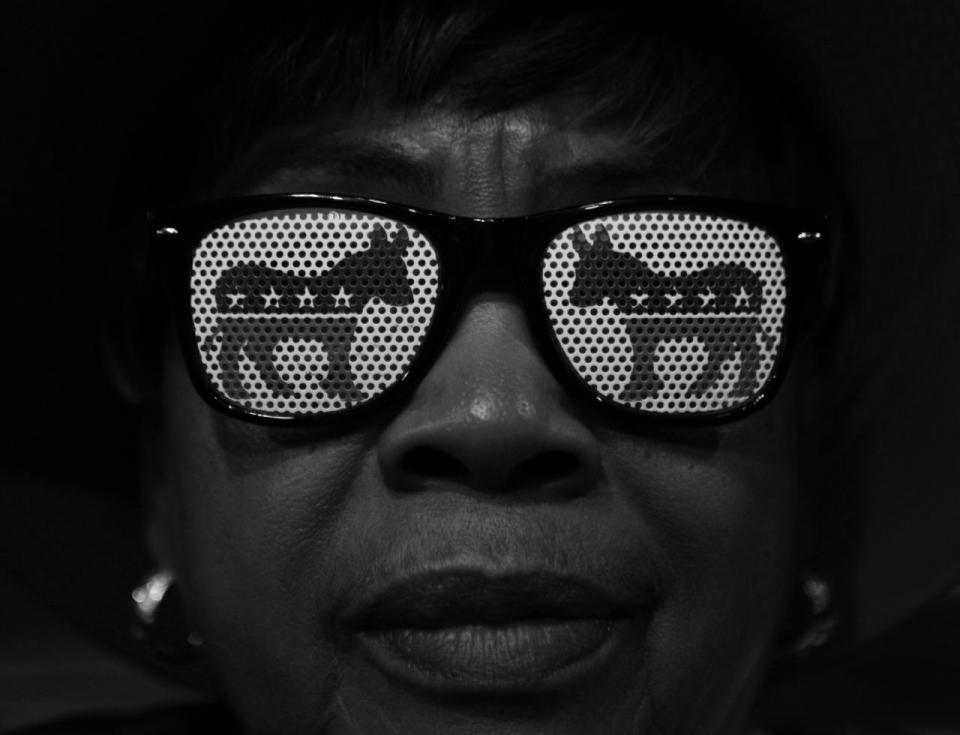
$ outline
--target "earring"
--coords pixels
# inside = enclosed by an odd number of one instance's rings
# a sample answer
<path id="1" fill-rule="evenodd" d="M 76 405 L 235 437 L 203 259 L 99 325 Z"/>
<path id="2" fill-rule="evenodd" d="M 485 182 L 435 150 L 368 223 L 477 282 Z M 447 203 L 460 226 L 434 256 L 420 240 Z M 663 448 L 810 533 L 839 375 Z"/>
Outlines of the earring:
<path id="1" fill-rule="evenodd" d="M 839 623 L 839 618 L 832 586 L 826 576 L 811 572 L 802 572 L 800 576 L 800 588 L 797 597 L 802 600 L 802 614 L 794 616 L 799 621 L 792 626 L 793 631 L 781 645 L 779 652 L 781 658 L 805 658 L 827 645 L 836 633 Z"/>
<path id="2" fill-rule="evenodd" d="M 181 607 L 176 599 L 176 579 L 169 570 L 160 570 L 148 576 L 131 594 L 137 623 L 133 634 L 153 655 L 167 662 L 184 663 L 196 659 L 204 640 L 199 634 L 189 629 L 183 617 Z"/>

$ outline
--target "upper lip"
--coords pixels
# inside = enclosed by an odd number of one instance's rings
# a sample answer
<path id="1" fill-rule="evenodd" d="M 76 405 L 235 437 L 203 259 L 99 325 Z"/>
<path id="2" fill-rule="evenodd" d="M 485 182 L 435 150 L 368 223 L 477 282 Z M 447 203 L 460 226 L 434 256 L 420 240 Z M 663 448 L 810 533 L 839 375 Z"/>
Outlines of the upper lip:
<path id="1" fill-rule="evenodd" d="M 423 572 L 395 580 L 366 597 L 348 619 L 351 628 L 365 632 L 404 629 L 432 629 L 472 625 L 503 625 L 524 620 L 614 619 L 628 616 L 632 612 L 628 606 L 615 601 L 611 595 L 586 580 L 547 572 L 525 572 L 494 575 L 478 570 L 449 570 Z"/>

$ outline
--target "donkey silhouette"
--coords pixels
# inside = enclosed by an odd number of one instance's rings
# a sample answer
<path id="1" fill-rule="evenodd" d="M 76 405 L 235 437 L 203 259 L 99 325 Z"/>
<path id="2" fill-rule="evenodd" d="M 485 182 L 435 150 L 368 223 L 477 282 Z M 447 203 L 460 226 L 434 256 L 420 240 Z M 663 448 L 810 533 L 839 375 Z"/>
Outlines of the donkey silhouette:
<path id="1" fill-rule="evenodd" d="M 208 352 L 216 352 L 223 392 L 236 401 L 250 399 L 251 395 L 243 385 L 240 368 L 241 355 L 247 356 L 274 397 L 292 397 L 296 391 L 281 376 L 274 362 L 274 351 L 282 340 L 320 340 L 328 358 L 328 368 L 319 385 L 328 396 L 338 397 L 351 406 L 367 397 L 357 386 L 350 365 L 350 353 L 359 315 L 370 300 L 376 298 L 395 306 L 410 305 L 413 299 L 404 257 L 411 242 L 403 227 L 391 241 L 382 226 L 376 223 L 371 230 L 369 247 L 341 260 L 326 272 L 315 277 L 303 277 L 255 263 L 243 263 L 224 271 L 219 278 L 213 295 L 220 315 L 217 326 L 201 347 Z"/>
<path id="2" fill-rule="evenodd" d="M 609 234 L 605 227 L 598 225 L 589 243 L 581 228 L 574 232 L 573 246 L 579 257 L 569 297 L 570 304 L 580 307 L 596 305 L 607 299 L 627 317 L 626 323 L 633 351 L 633 365 L 630 380 L 619 398 L 630 402 L 655 397 L 665 385 L 655 369 L 656 351 L 662 341 L 694 337 L 699 340 L 707 351 L 706 366 L 686 390 L 687 397 L 702 397 L 721 380 L 723 363 L 739 355 L 741 360 L 738 378 L 732 389 L 732 396 L 746 398 L 757 390 L 760 362 L 760 341 L 769 348 L 776 342 L 764 329 L 759 318 L 762 301 L 762 285 L 758 276 L 743 264 L 721 264 L 677 276 L 668 276 L 655 271 L 642 261 L 628 254 L 613 250 Z"/>

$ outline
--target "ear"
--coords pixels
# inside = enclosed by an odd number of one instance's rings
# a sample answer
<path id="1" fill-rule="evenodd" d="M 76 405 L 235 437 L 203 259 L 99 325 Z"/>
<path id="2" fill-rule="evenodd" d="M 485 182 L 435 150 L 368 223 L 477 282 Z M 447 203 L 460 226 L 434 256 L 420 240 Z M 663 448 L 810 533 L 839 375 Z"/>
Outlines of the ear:
<path id="1" fill-rule="evenodd" d="M 144 351 L 144 336 L 145 326 L 140 305 L 133 303 L 131 289 L 122 288 L 124 295 L 101 314 L 98 333 L 99 351 L 108 382 L 122 399 L 130 404 L 141 405 L 146 399 L 148 382 Z"/>
<path id="2" fill-rule="evenodd" d="M 164 447 L 158 416 L 151 410 L 144 418 L 139 431 L 139 482 L 142 494 L 144 539 L 150 555 L 159 568 L 176 572 L 177 563 L 175 551 L 176 545 L 171 536 L 177 512 L 175 505 L 178 501 L 176 490 L 172 485 L 165 459 Z"/>
<path id="3" fill-rule="evenodd" d="M 161 361 L 171 335 L 171 322 L 166 317 L 166 300 L 163 296 L 160 269 L 143 257 L 120 265 L 107 279 L 109 291 L 98 298 L 98 337 L 100 357 L 109 383 L 121 398 L 131 404 L 140 406 L 154 398 L 157 390 Z"/>

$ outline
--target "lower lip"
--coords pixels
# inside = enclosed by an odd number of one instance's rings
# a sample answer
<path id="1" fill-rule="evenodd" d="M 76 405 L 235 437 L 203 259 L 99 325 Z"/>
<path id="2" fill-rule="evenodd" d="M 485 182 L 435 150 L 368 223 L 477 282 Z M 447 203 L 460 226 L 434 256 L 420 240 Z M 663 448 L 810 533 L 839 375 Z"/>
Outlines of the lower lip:
<path id="1" fill-rule="evenodd" d="M 496 690 L 513 691 L 544 689 L 587 673 L 600 663 L 612 647 L 609 642 L 623 626 L 623 620 L 603 619 L 527 620 L 500 625 L 469 625 L 432 629 L 402 629 L 364 632 L 360 638 L 384 671 L 416 684 L 461 691 L 474 690 L 490 693 Z"/>

